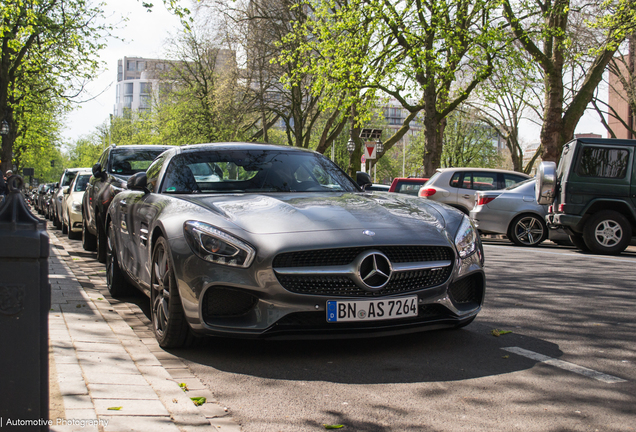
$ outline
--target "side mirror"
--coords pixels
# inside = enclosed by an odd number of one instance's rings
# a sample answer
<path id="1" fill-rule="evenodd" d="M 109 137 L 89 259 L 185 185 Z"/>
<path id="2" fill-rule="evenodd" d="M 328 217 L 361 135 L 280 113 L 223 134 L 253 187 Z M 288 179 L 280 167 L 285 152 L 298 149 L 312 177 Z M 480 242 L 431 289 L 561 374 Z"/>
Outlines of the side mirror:
<path id="1" fill-rule="evenodd" d="M 94 166 L 93 164 L 93 177 L 101 177 L 102 175 L 102 163 L 101 165 L 98 161 Z"/>
<path id="2" fill-rule="evenodd" d="M 359 170 L 356 174 L 356 181 L 357 183 L 363 190 L 368 186 L 372 184 L 372 181 L 370 175 L 364 172 L 360 171 Z"/>
<path id="3" fill-rule="evenodd" d="M 143 191 L 146 193 L 150 192 L 147 187 L 147 177 L 146 172 L 139 172 L 130 177 L 127 181 L 127 188 L 130 190 L 134 190 Z"/>
<path id="4" fill-rule="evenodd" d="M 62 189 L 62 193 L 65 195 L 68 195 L 70 192 L 70 188 L 71 187 L 67 186 Z"/>
<path id="5" fill-rule="evenodd" d="M 59 182 L 55 184 L 54 188 L 57 189 L 59 188 Z"/>

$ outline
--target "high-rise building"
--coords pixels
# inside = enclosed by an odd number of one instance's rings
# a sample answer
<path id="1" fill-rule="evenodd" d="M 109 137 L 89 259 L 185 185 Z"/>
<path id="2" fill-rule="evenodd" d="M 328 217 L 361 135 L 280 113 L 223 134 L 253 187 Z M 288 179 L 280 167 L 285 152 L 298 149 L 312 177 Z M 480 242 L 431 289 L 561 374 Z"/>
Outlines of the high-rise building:
<path id="1" fill-rule="evenodd" d="M 171 62 L 167 60 L 157 59 L 150 59 L 138 57 L 125 57 L 118 61 L 118 66 L 116 90 L 116 100 L 114 108 L 114 116 L 122 117 L 126 109 L 143 112 L 151 109 L 153 99 L 157 96 L 160 75 L 171 67 Z"/>

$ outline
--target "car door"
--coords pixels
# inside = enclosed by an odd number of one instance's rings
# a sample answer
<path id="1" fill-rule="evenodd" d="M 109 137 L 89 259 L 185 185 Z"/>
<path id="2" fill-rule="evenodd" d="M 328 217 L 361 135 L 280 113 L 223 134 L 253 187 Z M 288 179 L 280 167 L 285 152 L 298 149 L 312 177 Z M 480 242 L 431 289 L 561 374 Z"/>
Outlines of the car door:
<path id="1" fill-rule="evenodd" d="M 146 173 L 148 180 L 148 193 L 142 192 L 129 192 L 125 198 L 119 201 L 119 212 L 126 215 L 126 221 L 127 241 L 124 248 L 129 264 L 129 274 L 144 288 L 149 288 L 150 278 L 150 243 L 151 229 L 161 208 L 160 202 L 161 198 L 156 192 L 157 180 L 162 169 L 165 157 L 159 157 L 148 169 Z"/>
<path id="2" fill-rule="evenodd" d="M 460 186 L 460 190 L 458 196 L 458 205 L 470 211 L 474 207 L 476 191 L 498 190 L 498 172 L 478 171 L 468 171 L 464 173 L 463 181 Z"/>
<path id="3" fill-rule="evenodd" d="M 84 195 L 84 218 L 87 224 L 91 229 L 92 231 L 96 232 L 95 216 L 94 211 L 97 204 L 96 200 L 98 195 L 100 185 L 103 183 L 99 177 L 91 176 Z M 105 166 L 111 148 L 107 148 L 101 155 L 97 162 L 103 167 Z"/>

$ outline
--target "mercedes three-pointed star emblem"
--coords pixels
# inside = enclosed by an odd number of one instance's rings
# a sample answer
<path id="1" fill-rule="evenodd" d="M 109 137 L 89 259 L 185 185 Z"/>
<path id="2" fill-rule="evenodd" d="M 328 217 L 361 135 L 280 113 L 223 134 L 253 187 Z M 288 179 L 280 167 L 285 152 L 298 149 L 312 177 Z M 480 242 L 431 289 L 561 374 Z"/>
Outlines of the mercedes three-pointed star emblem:
<path id="1" fill-rule="evenodd" d="M 355 276 L 356 282 L 362 289 L 373 292 L 379 291 L 386 286 L 390 279 L 392 273 L 392 269 L 390 261 L 382 252 L 375 250 L 371 250 L 363 253 L 358 256 L 355 261 L 357 268 Z"/>

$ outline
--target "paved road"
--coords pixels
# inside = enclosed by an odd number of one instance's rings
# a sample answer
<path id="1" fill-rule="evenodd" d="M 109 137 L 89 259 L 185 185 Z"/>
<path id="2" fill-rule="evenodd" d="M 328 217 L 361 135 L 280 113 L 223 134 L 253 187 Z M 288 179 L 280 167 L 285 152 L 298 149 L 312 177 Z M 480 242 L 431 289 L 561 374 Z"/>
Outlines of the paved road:
<path id="1" fill-rule="evenodd" d="M 189 368 L 203 381 L 246 431 L 324 431 L 323 424 L 343 424 L 348 431 L 636 431 L 636 322 L 636 283 L 634 279 L 636 252 L 613 258 L 585 255 L 572 249 L 546 246 L 530 250 L 510 246 L 505 241 L 486 244 L 488 291 L 485 308 L 473 324 L 462 330 L 436 332 L 392 338 L 339 342 L 264 342 L 211 340 L 196 349 L 179 352 Z M 503 349 L 516 346 L 532 353 L 519 351 L 535 360 Z M 493 328 L 513 332 L 497 337 L 492 335 Z"/>
<path id="2" fill-rule="evenodd" d="M 325 431 L 323 424 L 343 424 L 343 431 L 636 431 L 636 320 L 636 283 L 634 279 L 636 247 L 618 257 L 602 257 L 583 254 L 572 249 L 546 245 L 532 249 L 514 247 L 503 241 L 490 241 L 486 245 L 488 288 L 485 307 L 474 323 L 461 330 L 431 332 L 399 337 L 345 341 L 254 341 L 207 339 L 192 349 L 170 351 L 181 358 L 246 432 L 269 431 Z M 127 298 L 148 313 L 146 297 Z M 492 329 L 512 331 L 497 337 L 492 335 Z"/>

